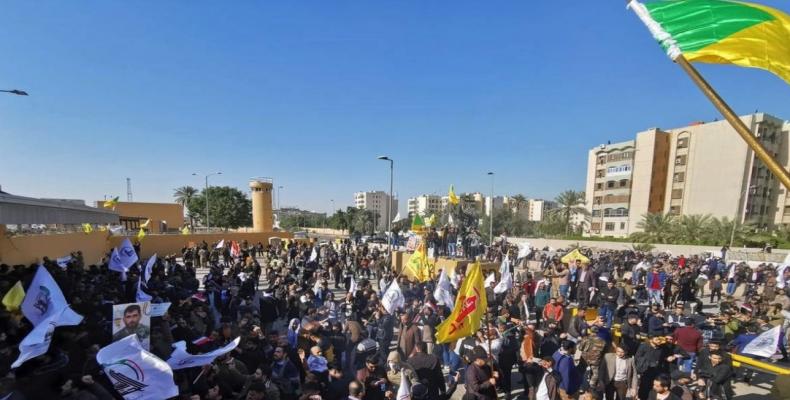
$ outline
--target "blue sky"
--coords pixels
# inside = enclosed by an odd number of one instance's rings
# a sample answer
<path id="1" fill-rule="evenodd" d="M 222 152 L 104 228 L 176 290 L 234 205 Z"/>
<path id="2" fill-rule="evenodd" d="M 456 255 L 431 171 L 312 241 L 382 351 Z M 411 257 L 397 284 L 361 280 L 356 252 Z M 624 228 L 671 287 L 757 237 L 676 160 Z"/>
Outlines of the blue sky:
<path id="1" fill-rule="evenodd" d="M 173 187 L 204 184 L 192 172 L 223 171 L 211 183 L 245 188 L 248 177 L 271 176 L 283 187 L 282 204 L 323 211 L 353 203 L 353 191 L 388 188 L 389 168 L 375 157 L 384 153 L 396 159 L 395 186 L 404 211 L 406 198 L 421 193 L 444 194 L 452 182 L 458 192 L 489 191 L 488 170 L 496 172 L 495 192 L 551 198 L 564 189 L 583 189 L 588 149 L 600 143 L 631 139 L 637 131 L 652 127 L 670 128 L 720 116 L 676 66 L 670 62 L 631 12 L 619 1 L 519 1 L 495 2 L 353 1 L 301 2 L 118 1 L 4 2 L 0 41 L 0 88 L 28 90 L 31 97 L 0 96 L 0 184 L 11 193 L 33 196 L 93 199 L 126 193 L 125 177 L 131 177 L 136 201 L 171 201 Z M 790 119 L 790 87 L 768 72 L 721 66 L 700 66 L 701 71 L 741 115 L 760 110 Z M 761 0 L 766 4 L 789 10 L 783 1 Z"/>

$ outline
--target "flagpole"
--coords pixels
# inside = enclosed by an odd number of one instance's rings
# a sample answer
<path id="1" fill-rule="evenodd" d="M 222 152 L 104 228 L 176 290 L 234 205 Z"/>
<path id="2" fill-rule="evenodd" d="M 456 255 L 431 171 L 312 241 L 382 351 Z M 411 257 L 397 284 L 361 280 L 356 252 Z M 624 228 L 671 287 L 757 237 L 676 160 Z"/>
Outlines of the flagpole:
<path id="1" fill-rule="evenodd" d="M 757 139 L 746 125 L 712 87 L 691 64 L 685 57 L 677 46 L 673 44 L 673 53 L 669 53 L 671 59 L 680 66 L 741 137 L 755 154 L 766 166 L 781 182 L 786 189 L 790 191 L 790 174 L 765 148 Z M 647 26 L 655 36 L 655 29 L 662 29 L 653 21 L 646 21 L 649 17 L 645 15 L 644 6 L 637 0 L 626 0 L 627 4 Z M 642 6 L 642 13 L 637 9 Z"/>

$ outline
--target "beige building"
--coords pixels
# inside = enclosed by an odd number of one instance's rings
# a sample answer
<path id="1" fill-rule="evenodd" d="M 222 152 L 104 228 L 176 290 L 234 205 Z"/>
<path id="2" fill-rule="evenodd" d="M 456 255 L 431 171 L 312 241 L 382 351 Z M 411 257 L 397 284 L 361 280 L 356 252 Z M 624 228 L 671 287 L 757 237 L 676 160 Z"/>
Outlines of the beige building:
<path id="1" fill-rule="evenodd" d="M 447 203 L 441 196 L 435 195 L 422 195 L 408 199 L 408 213 L 410 217 L 416 214 L 420 214 L 422 216 L 429 216 L 432 214 L 438 214 L 442 212 Z"/>
<path id="2" fill-rule="evenodd" d="M 717 121 L 708 123 L 695 123 L 685 127 L 666 130 L 654 128 L 636 134 L 636 140 L 599 146 L 589 151 L 586 187 L 587 207 L 591 215 L 589 235 L 623 237 L 638 231 L 637 225 L 646 213 L 669 213 L 675 215 L 708 214 L 718 218 L 725 217 L 766 228 L 779 224 L 790 224 L 790 200 L 787 193 L 726 121 Z M 740 117 L 778 161 L 788 169 L 790 123 L 764 113 L 757 113 Z"/>
<path id="3" fill-rule="evenodd" d="M 383 191 L 368 191 L 354 193 L 355 207 L 359 209 L 369 210 L 374 212 L 375 220 L 375 230 L 379 231 L 386 230 L 388 226 L 387 213 L 387 202 L 391 200 L 391 217 L 395 217 L 398 211 L 398 203 L 397 199 L 391 199 L 389 195 Z"/>

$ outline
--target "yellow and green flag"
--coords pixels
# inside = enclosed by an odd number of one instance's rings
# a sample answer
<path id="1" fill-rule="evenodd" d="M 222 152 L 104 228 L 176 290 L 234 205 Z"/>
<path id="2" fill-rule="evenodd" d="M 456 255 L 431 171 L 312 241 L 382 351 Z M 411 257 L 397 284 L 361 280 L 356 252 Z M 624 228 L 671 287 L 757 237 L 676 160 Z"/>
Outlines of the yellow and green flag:
<path id="1" fill-rule="evenodd" d="M 443 322 L 437 326 L 436 333 L 436 344 L 451 342 L 474 334 L 479 329 L 487 308 L 487 301 L 482 270 L 479 261 L 467 266 L 466 276 L 459 289 L 453 310 L 450 316 Z"/>
<path id="2" fill-rule="evenodd" d="M 425 224 L 422 218 L 419 214 L 420 213 L 415 213 L 414 217 L 412 221 L 411 230 L 416 232 L 420 232 L 424 230 L 425 226 Z"/>
<path id="3" fill-rule="evenodd" d="M 146 229 L 150 228 L 151 219 L 147 219 L 144 223 L 139 226 L 142 228 L 146 228 Z"/>
<path id="4" fill-rule="evenodd" d="M 93 230 L 94 230 L 92 225 L 88 223 L 83 223 L 82 226 L 84 233 L 89 234 L 93 232 Z"/>
<path id="5" fill-rule="evenodd" d="M 404 275 L 422 282 L 430 280 L 432 276 L 432 266 L 429 261 L 425 247 L 425 242 L 421 241 L 418 245 L 415 251 L 408 260 L 404 269 Z"/>
<path id="6" fill-rule="evenodd" d="M 664 0 L 642 3 L 637 0 L 632 0 L 629 5 L 647 26 L 673 60 L 682 54 L 690 62 L 722 64 L 731 64 L 769 70 L 790 84 L 790 16 L 776 9 L 757 4 L 736 1 L 718 0 Z"/>
<path id="7" fill-rule="evenodd" d="M 138 241 L 142 241 L 146 236 L 145 230 L 142 228 L 141 227 L 137 235 L 137 237 L 136 235 Z"/>
<path id="8" fill-rule="evenodd" d="M 2 303 L 8 311 L 13 312 L 18 311 L 21 304 L 25 296 L 25 292 L 21 281 L 17 281 L 15 285 L 6 293 L 2 300 Z"/>
<path id="9" fill-rule="evenodd" d="M 184 226 L 181 230 L 181 234 L 184 235 L 189 235 L 190 233 L 189 227 L 188 226 Z"/>
<path id="10" fill-rule="evenodd" d="M 106 208 L 113 208 L 117 205 L 119 201 L 119 197 L 117 196 L 114 198 L 109 200 L 105 200 L 103 204 L 103 207 Z"/>
<path id="11" fill-rule="evenodd" d="M 426 222 L 426 226 L 429 227 L 435 227 L 436 225 L 437 219 L 436 214 L 432 214 L 428 219 Z"/>
<path id="12" fill-rule="evenodd" d="M 454 185 L 450 185 L 448 196 L 449 203 L 450 203 L 454 205 L 458 205 L 460 201 L 458 197 L 456 195 L 454 191 Z"/>

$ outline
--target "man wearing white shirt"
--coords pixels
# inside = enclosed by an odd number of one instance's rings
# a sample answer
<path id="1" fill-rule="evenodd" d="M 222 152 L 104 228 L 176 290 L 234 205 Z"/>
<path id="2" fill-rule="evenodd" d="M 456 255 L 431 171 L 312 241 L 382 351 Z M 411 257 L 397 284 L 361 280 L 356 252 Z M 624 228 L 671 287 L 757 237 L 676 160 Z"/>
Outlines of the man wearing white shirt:
<path id="1" fill-rule="evenodd" d="M 536 392 L 536 400 L 555 400 L 560 399 L 559 390 L 559 382 L 560 380 L 559 373 L 553 370 L 554 360 L 550 357 L 545 357 L 541 360 L 540 364 L 546 371 L 540 383 Z"/>

